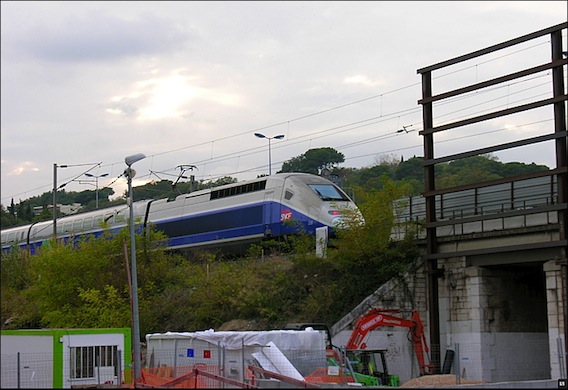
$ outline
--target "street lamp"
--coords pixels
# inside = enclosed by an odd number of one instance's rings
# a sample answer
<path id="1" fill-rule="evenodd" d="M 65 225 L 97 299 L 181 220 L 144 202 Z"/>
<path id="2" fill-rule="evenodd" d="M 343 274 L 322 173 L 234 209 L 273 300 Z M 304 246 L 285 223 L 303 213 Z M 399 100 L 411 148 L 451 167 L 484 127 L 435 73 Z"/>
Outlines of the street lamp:
<path id="1" fill-rule="evenodd" d="M 140 153 L 125 157 L 125 162 L 128 167 L 125 169 L 124 173 L 127 178 L 128 185 L 129 223 L 131 246 L 131 268 L 132 290 L 132 312 L 133 330 L 132 335 L 133 339 L 134 359 L 134 384 L 141 376 L 141 361 L 140 338 L 139 319 L 138 302 L 137 279 L 136 256 L 134 222 L 134 199 L 132 189 L 132 179 L 136 172 L 131 168 L 132 164 L 145 158 L 144 154 Z"/>
<path id="2" fill-rule="evenodd" d="M 269 175 L 271 175 L 271 140 L 274 139 L 282 139 L 286 136 L 282 135 L 278 135 L 273 137 L 268 137 L 261 133 L 254 133 L 255 136 L 259 138 L 264 138 L 268 139 L 269 143 Z"/>
<path id="3" fill-rule="evenodd" d="M 89 173 L 85 173 L 85 176 L 95 178 L 96 188 L 96 209 L 98 209 L 99 203 L 98 188 L 99 190 L 98 184 L 98 180 L 99 178 L 108 176 L 108 173 L 106 173 L 99 175 L 94 175 Z"/>

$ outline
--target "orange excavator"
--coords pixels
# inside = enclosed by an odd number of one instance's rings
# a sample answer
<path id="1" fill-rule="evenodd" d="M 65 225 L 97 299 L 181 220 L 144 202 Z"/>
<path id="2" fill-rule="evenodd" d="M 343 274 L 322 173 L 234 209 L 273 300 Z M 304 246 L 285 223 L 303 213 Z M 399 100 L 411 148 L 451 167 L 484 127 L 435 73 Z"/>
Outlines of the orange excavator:
<path id="1" fill-rule="evenodd" d="M 418 311 L 412 310 L 412 314 L 410 320 L 393 315 L 401 312 L 400 310 L 375 308 L 370 310 L 359 318 L 356 323 L 352 333 L 346 345 L 346 351 L 364 350 L 367 348 L 366 341 L 369 332 L 382 326 L 399 327 L 405 327 L 409 329 L 409 339 L 412 343 L 418 362 L 420 371 L 420 375 L 425 375 L 432 374 L 434 369 L 433 365 L 425 363 L 425 356 L 429 351 L 424 332 L 424 327 L 420 318 Z"/>
<path id="2" fill-rule="evenodd" d="M 326 334 L 327 346 L 326 355 L 329 365 L 344 367 L 347 375 L 354 381 L 364 386 L 383 386 L 398 387 L 399 375 L 389 373 L 386 356 L 387 349 L 368 349 L 366 342 L 369 332 L 383 326 L 396 327 L 405 327 L 409 329 L 409 339 L 412 343 L 417 358 L 421 376 L 434 373 L 434 366 L 426 363 L 424 356 L 428 356 L 429 350 L 425 337 L 424 328 L 418 312 L 414 309 L 410 319 L 398 317 L 393 314 L 403 313 L 399 310 L 374 308 L 370 310 L 358 318 L 345 348 L 338 348 L 332 345 L 331 334 L 327 325 L 320 323 L 298 323 L 288 324 L 285 329 L 301 330 L 310 327 L 316 330 L 322 331 Z M 306 377 L 306 381 L 324 383 L 334 383 L 340 376 L 331 376 L 320 369 Z"/>

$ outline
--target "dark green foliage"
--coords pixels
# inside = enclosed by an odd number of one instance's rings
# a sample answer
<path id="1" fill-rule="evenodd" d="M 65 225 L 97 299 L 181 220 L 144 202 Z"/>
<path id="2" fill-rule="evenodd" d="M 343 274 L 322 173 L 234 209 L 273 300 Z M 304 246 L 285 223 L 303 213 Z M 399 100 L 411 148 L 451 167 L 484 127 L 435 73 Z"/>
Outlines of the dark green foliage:
<path id="1" fill-rule="evenodd" d="M 325 168 L 329 169 L 342 162 L 344 162 L 344 155 L 332 148 L 328 147 L 311 149 L 302 155 L 293 158 L 283 163 L 281 172 L 299 172 L 315 174 L 319 174 L 321 169 Z"/>
<path id="2" fill-rule="evenodd" d="M 476 156 L 437 165 L 435 170 L 436 178 L 436 188 L 444 188 L 521 175 L 550 169 L 546 165 L 528 164 L 515 162 L 511 163 L 500 163 L 497 158 L 490 155 L 482 156 Z M 335 171 L 342 179 L 343 187 L 361 187 L 368 191 L 381 189 L 385 178 L 389 178 L 410 186 L 412 196 L 419 195 L 424 189 L 424 169 L 422 165 L 423 157 L 414 157 L 405 161 L 395 163 L 391 162 L 385 162 L 371 167 L 352 170 L 339 169 Z"/>

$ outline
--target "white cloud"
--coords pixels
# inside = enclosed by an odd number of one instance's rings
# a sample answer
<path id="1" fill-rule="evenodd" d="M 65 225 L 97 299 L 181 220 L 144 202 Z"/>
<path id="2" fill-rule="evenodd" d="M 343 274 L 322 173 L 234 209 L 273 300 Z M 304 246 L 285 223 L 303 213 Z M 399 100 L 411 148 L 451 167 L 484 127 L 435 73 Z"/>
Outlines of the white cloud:
<path id="1" fill-rule="evenodd" d="M 358 74 L 359 75 L 349 76 L 344 79 L 344 83 L 347 84 L 352 84 L 361 85 L 367 87 L 376 87 L 381 85 L 382 83 L 381 82 L 377 80 L 373 80 L 364 75 Z"/>
<path id="2" fill-rule="evenodd" d="M 111 98 L 111 105 L 105 110 L 109 113 L 130 116 L 134 116 L 141 121 L 183 117 L 188 115 L 191 108 L 191 101 L 198 99 L 222 105 L 235 106 L 239 105 L 242 100 L 239 95 L 218 89 L 198 86 L 200 82 L 198 77 L 185 75 L 185 69 L 171 71 L 168 76 L 151 78 L 134 83 L 131 92 L 122 96 L 115 96 Z"/>
<path id="3" fill-rule="evenodd" d="M 16 166 L 12 166 L 7 174 L 9 176 L 15 176 L 20 175 L 27 172 L 38 172 L 39 170 L 36 165 L 35 163 L 29 161 L 25 161 Z"/>

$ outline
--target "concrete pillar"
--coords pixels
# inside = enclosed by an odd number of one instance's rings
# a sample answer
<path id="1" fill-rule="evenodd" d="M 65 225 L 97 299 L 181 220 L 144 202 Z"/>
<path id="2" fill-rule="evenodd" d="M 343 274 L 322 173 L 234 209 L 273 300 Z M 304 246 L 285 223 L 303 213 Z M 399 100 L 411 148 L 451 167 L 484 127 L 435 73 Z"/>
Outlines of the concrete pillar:
<path id="1" fill-rule="evenodd" d="M 551 260 L 543 264 L 543 269 L 545 273 L 546 281 L 547 314 L 550 357 L 551 379 L 558 379 L 566 377 L 566 351 L 563 350 L 565 345 L 564 322 L 564 312 L 567 303 L 563 301 L 562 290 L 561 267 L 555 260 Z"/>

